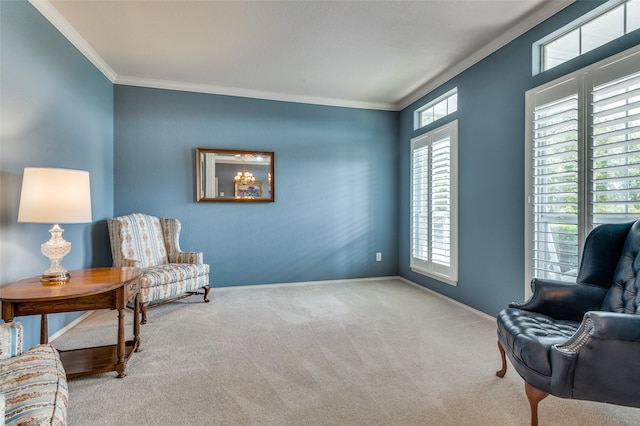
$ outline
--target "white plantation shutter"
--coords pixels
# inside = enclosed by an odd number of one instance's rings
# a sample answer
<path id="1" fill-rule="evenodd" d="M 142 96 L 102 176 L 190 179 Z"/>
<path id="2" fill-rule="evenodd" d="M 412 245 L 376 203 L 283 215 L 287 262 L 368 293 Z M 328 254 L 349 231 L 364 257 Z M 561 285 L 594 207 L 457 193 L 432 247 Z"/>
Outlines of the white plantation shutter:
<path id="1" fill-rule="evenodd" d="M 640 46 L 528 92 L 527 93 L 527 141 L 527 206 L 526 257 L 527 270 L 525 294 L 530 295 L 529 280 L 534 277 L 567 280 L 575 280 L 584 240 L 593 227 L 599 224 L 640 219 Z"/>
<path id="2" fill-rule="evenodd" d="M 430 188 L 432 195 L 430 213 L 431 213 L 432 257 L 432 262 L 450 267 L 451 263 L 451 222 L 452 210 L 451 212 L 452 198 L 451 177 L 452 173 L 451 166 L 452 144 L 450 136 L 432 143 L 431 183 Z"/>
<path id="3" fill-rule="evenodd" d="M 448 124 L 412 140 L 412 178 L 411 189 L 412 193 L 411 214 L 411 267 L 414 271 L 431 276 L 452 284 L 456 284 L 457 278 L 457 121 Z"/>
<path id="4" fill-rule="evenodd" d="M 413 194 L 412 217 L 412 257 L 427 262 L 430 260 L 430 247 L 429 214 L 430 210 L 429 189 L 429 175 L 430 171 L 429 156 L 429 143 L 424 145 L 418 144 L 413 150 L 413 175 L 412 190 Z"/>
<path id="5" fill-rule="evenodd" d="M 592 200 L 593 224 L 631 220 L 631 216 L 640 218 L 640 72 L 639 72 L 593 88 L 592 133 L 592 155 L 593 181 L 592 185 L 593 195 Z"/>
<path id="6" fill-rule="evenodd" d="M 533 218 L 533 262 L 534 276 L 562 280 L 572 280 L 575 276 L 575 270 L 578 259 L 578 205 L 579 193 L 578 178 L 579 174 L 578 123 L 578 95 L 573 93 L 534 108 L 534 132 L 532 152 Z"/>

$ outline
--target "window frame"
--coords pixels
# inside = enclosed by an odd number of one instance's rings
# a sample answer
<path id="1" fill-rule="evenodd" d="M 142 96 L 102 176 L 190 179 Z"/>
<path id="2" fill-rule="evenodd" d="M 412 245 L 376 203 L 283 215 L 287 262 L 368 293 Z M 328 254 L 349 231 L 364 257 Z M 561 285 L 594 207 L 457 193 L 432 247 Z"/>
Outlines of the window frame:
<path id="1" fill-rule="evenodd" d="M 457 87 L 455 87 L 419 108 L 414 111 L 414 131 L 430 125 L 456 112 L 457 110 Z M 443 101 L 447 101 L 447 110 L 444 115 L 426 124 L 421 124 L 422 120 L 422 114 L 430 110 L 431 110 L 433 115 L 435 112 L 435 107 Z M 450 110 L 449 105 L 449 101 L 455 97 L 455 108 Z"/>
<path id="2" fill-rule="evenodd" d="M 451 285 L 456 286 L 458 281 L 458 157 L 458 120 L 454 120 L 411 139 L 410 157 L 410 229 L 410 269 L 414 272 L 430 277 Z M 414 256 L 414 242 L 416 238 L 414 230 L 414 206 L 415 202 L 414 185 L 416 177 L 416 171 L 414 167 L 414 154 L 417 149 L 428 146 L 430 152 L 434 145 L 448 138 L 450 143 L 449 152 L 449 199 L 450 203 L 449 210 L 449 232 L 448 236 L 450 247 L 447 254 L 449 261 L 448 266 L 438 262 L 434 262 L 431 256 L 428 260 Z M 434 205 L 431 192 L 429 191 L 427 211 L 429 218 L 428 244 L 431 249 L 433 242 L 431 227 L 431 214 Z M 430 166 L 428 172 L 429 182 L 433 174 Z M 431 161 L 431 154 L 428 159 Z"/>
<path id="3" fill-rule="evenodd" d="M 637 0 L 609 0 L 609 1 L 594 9 L 568 24 L 540 39 L 532 44 L 532 67 L 532 75 L 536 75 L 551 69 L 578 57 L 594 49 L 619 38 L 635 30 L 629 30 L 627 27 L 629 20 L 627 16 L 627 5 L 632 1 L 639 1 Z M 621 5 L 624 6 L 623 27 L 621 36 L 610 40 L 601 44 L 594 46 L 587 50 L 583 50 L 582 41 L 582 31 L 584 27 Z M 575 31 L 578 31 L 578 55 L 552 66 L 546 66 L 547 58 L 545 52 L 545 48 L 553 42 Z"/>
<path id="4" fill-rule="evenodd" d="M 535 214 L 535 183 L 534 164 L 535 134 L 535 108 L 560 99 L 574 92 L 578 95 L 578 153 L 577 250 L 577 269 L 581 260 L 583 246 L 587 235 L 598 223 L 598 214 L 593 207 L 599 203 L 594 197 L 598 190 L 594 186 L 598 181 L 593 165 L 594 159 L 594 127 L 598 126 L 593 119 L 594 115 L 600 113 L 592 109 L 596 103 L 593 98 L 594 90 L 609 82 L 640 72 L 640 45 L 530 90 L 526 92 L 525 147 L 525 300 L 531 295 L 530 281 L 535 277 Z M 638 217 L 632 214 L 607 221 L 614 222 L 638 219 Z M 633 167 L 627 163 L 626 168 Z"/>

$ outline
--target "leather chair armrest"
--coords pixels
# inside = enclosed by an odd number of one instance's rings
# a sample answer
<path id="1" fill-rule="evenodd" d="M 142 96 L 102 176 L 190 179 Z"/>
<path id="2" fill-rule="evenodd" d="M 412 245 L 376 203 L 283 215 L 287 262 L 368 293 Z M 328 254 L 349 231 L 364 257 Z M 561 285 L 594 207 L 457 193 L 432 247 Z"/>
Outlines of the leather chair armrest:
<path id="1" fill-rule="evenodd" d="M 555 280 L 534 278 L 531 284 L 533 292 L 531 298 L 527 301 L 523 303 L 510 303 L 509 307 L 516 308 L 539 313 L 561 320 L 569 320 L 577 322 L 581 322 L 586 312 L 600 309 L 607 289 L 597 286 L 586 284 L 579 284 Z"/>
<path id="2" fill-rule="evenodd" d="M 174 262 L 176 263 L 203 264 L 203 252 L 189 252 L 181 251 L 176 253 L 175 252 L 175 257 Z"/>
<path id="3" fill-rule="evenodd" d="M 599 311 L 591 311 L 586 313 L 580 327 L 572 337 L 566 342 L 561 345 L 555 346 L 558 351 L 570 353 L 577 353 L 584 346 L 588 343 L 593 347 L 601 345 L 606 341 L 617 341 L 638 342 L 640 345 L 640 315 L 629 314 Z"/>
<path id="4" fill-rule="evenodd" d="M 601 311 L 585 313 L 583 322 L 574 335 L 565 343 L 553 346 L 550 354 L 553 368 L 550 393 L 562 397 L 610 402 L 616 404 L 636 406 L 640 389 L 640 382 L 636 379 L 640 373 L 640 365 L 635 354 L 640 353 L 640 315 L 607 312 Z"/>
<path id="5" fill-rule="evenodd" d="M 593 322 L 593 331 L 591 335 L 593 338 L 603 340 L 614 340 L 633 341 L 640 342 L 640 315 L 599 311 L 589 312 L 585 315 L 585 321 L 589 319 Z"/>

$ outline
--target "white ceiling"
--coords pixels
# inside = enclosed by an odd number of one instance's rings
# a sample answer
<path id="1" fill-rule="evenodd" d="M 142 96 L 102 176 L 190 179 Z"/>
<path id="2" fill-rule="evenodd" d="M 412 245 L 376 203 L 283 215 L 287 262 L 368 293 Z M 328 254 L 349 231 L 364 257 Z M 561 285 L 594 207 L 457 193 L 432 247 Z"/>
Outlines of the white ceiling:
<path id="1" fill-rule="evenodd" d="M 114 83 L 320 104 L 390 110 L 401 109 L 568 5 L 575 0 L 522 0 L 322 1 L 300 0 L 295 1 L 87 0 L 29 0 L 51 22 Z"/>

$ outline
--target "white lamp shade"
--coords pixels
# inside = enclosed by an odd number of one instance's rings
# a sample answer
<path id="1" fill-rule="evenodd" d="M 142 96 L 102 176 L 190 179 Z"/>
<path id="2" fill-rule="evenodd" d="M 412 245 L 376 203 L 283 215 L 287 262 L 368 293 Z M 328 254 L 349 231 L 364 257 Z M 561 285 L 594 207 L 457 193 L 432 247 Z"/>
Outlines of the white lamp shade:
<path id="1" fill-rule="evenodd" d="M 55 224 L 62 223 L 84 223 L 92 221 L 89 171 L 64 169 L 25 167 L 18 215 L 18 222 Z"/>

